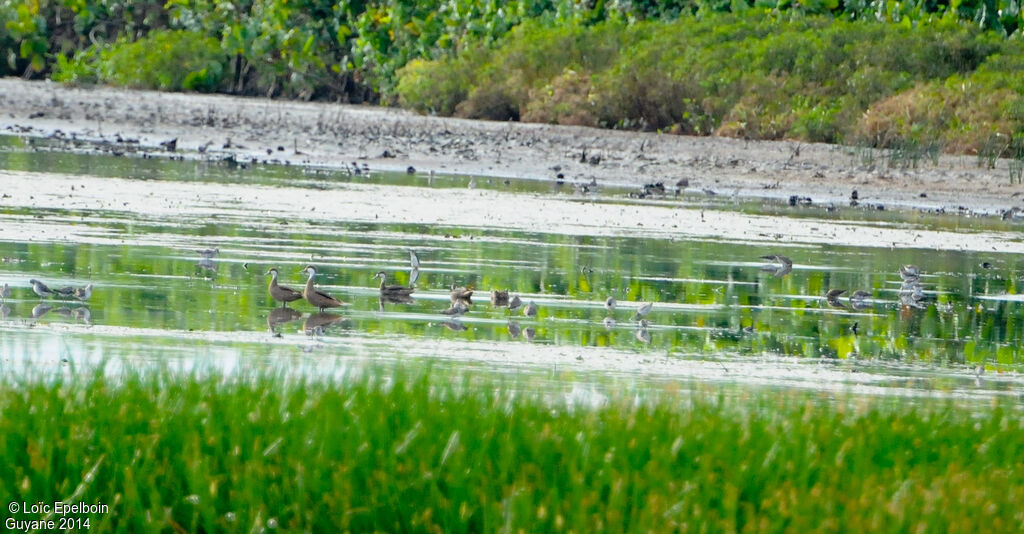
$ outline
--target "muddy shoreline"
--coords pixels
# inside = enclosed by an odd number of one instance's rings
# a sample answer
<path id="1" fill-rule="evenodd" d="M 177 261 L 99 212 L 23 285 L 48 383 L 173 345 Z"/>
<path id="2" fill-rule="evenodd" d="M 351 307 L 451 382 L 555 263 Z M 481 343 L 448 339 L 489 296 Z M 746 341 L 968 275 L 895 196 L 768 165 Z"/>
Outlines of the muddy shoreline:
<path id="1" fill-rule="evenodd" d="M 671 189 L 683 184 L 687 191 L 769 198 L 808 197 L 814 202 L 846 206 L 854 189 L 861 205 L 963 211 L 996 214 L 1024 205 L 1024 185 L 1010 183 L 1009 161 L 997 161 L 994 169 L 981 168 L 975 156 L 941 156 L 937 162 L 922 160 L 916 168 L 892 168 L 886 154 L 832 145 L 697 137 L 536 124 L 490 122 L 423 116 L 388 108 L 102 88 L 80 88 L 9 78 L 0 80 L 0 134 L 48 138 L 71 145 L 84 142 L 115 153 L 131 152 L 160 157 L 202 157 L 342 169 L 358 164 L 374 170 L 431 172 L 551 180 L 561 174 L 568 183 L 635 184 L 662 182 Z M 176 139 L 173 153 L 166 146 Z"/>

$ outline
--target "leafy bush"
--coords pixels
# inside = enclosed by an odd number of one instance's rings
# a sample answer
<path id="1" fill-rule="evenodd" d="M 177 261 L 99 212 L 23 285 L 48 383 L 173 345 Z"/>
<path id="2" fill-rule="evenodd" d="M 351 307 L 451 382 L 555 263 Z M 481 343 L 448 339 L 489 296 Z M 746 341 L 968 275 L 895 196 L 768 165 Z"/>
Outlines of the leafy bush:
<path id="1" fill-rule="evenodd" d="M 1020 131 L 1022 106 L 1008 91 L 1021 93 L 1021 44 L 947 18 L 919 22 L 917 26 L 838 20 L 822 17 L 767 18 L 756 14 L 686 17 L 674 22 L 571 24 L 554 27 L 526 23 L 490 49 L 443 60 L 416 62 L 415 74 L 419 80 L 454 79 L 451 73 L 458 72 L 459 94 L 440 95 L 442 84 L 433 84 L 429 102 L 444 101 L 444 107 L 429 106 L 422 92 L 411 91 L 400 70 L 398 90 L 404 105 L 419 109 L 448 110 L 465 117 L 505 119 L 521 116 L 525 120 L 657 130 L 698 135 L 716 134 L 761 139 L 793 138 L 824 142 L 858 141 L 880 146 L 909 139 L 925 143 L 941 141 L 948 150 L 973 150 L 994 133 L 1011 137 Z M 969 80 L 970 89 L 956 93 L 957 80 Z M 914 89 L 933 85 L 931 92 Z"/>
<path id="2" fill-rule="evenodd" d="M 214 91 L 220 89 L 227 59 L 216 40 L 186 31 L 159 31 L 133 42 L 122 41 L 105 47 L 92 47 L 70 59 L 61 56 L 54 74 L 55 79 L 67 82 L 90 82 L 97 81 L 138 88 L 174 90 Z"/>

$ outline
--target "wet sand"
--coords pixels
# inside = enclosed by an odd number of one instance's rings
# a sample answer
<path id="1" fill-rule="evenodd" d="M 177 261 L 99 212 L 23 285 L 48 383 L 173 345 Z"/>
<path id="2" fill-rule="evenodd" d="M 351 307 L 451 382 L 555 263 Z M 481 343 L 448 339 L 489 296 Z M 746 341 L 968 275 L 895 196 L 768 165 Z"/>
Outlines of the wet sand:
<path id="1" fill-rule="evenodd" d="M 1008 161 L 998 161 L 994 169 L 981 168 L 976 156 L 942 156 L 936 164 L 924 160 L 917 169 L 889 168 L 884 154 L 865 159 L 863 150 L 832 145 L 789 142 L 763 142 L 534 124 L 492 122 L 421 116 L 397 109 L 210 95 L 153 92 L 103 88 L 80 88 L 9 78 L 0 80 L 0 133 L 56 139 L 73 146 L 84 142 L 111 152 L 213 158 L 233 158 L 329 168 L 348 168 L 355 162 L 375 170 L 404 170 L 411 166 L 415 171 L 553 180 L 561 173 L 569 183 L 663 183 L 671 189 L 681 182 L 688 191 L 768 198 L 808 197 L 815 203 L 846 205 L 855 189 L 861 204 L 995 213 L 1024 204 L 1024 185 L 1010 183 Z M 175 152 L 160 145 L 176 139 Z"/>

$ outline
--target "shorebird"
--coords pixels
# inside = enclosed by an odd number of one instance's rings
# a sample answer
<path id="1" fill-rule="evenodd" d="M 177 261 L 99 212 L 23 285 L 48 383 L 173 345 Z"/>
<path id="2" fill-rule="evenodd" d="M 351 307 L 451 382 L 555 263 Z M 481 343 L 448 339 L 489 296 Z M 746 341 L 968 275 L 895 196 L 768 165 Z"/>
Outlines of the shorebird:
<path id="1" fill-rule="evenodd" d="M 196 253 L 201 257 L 207 259 L 211 259 L 219 254 L 219 248 L 208 249 L 196 250 Z"/>
<path id="2" fill-rule="evenodd" d="M 609 312 L 614 312 L 616 305 L 616 301 L 614 297 L 610 296 L 605 300 L 604 306 Z"/>
<path id="3" fill-rule="evenodd" d="M 471 298 L 474 291 L 465 287 L 457 287 L 453 283 L 450 288 L 450 297 L 452 301 L 465 300 L 463 301 L 471 302 Z"/>
<path id="4" fill-rule="evenodd" d="M 75 289 L 73 295 L 77 299 L 81 301 L 85 301 L 90 300 L 93 289 L 93 285 L 94 284 L 90 283 L 84 287 Z"/>
<path id="5" fill-rule="evenodd" d="M 769 260 L 777 265 L 770 267 L 767 266 L 761 269 L 773 273 L 773 276 L 779 277 L 784 276 L 792 271 L 793 263 L 791 259 L 786 256 L 780 255 L 766 255 L 761 257 L 761 259 Z"/>
<path id="6" fill-rule="evenodd" d="M 518 295 L 514 295 L 511 299 L 508 304 L 509 311 L 513 311 L 517 309 L 522 305 L 522 301 Z"/>
<path id="7" fill-rule="evenodd" d="M 0 289 L 0 300 L 5 300 L 11 296 L 11 289 L 6 281 Z"/>
<path id="8" fill-rule="evenodd" d="M 538 307 L 533 301 L 530 301 L 528 305 L 523 309 L 523 315 L 527 317 L 537 317 Z"/>
<path id="9" fill-rule="evenodd" d="M 44 297 L 51 296 L 54 292 L 42 282 L 36 279 L 32 279 L 28 281 L 32 284 L 33 293 L 34 292 L 40 297 Z"/>
<path id="10" fill-rule="evenodd" d="M 638 306 L 635 314 L 634 319 L 641 319 L 647 316 L 652 310 L 653 306 L 653 302 L 649 302 L 647 303 L 643 303 Z"/>
<path id="11" fill-rule="evenodd" d="M 509 306 L 509 290 L 494 290 L 491 294 L 491 302 L 492 306 L 499 307 Z"/>
<path id="12" fill-rule="evenodd" d="M 847 291 L 844 289 L 831 289 L 826 293 L 825 298 L 828 305 L 835 308 L 846 308 L 846 306 L 839 301 L 839 297 Z"/>
<path id="13" fill-rule="evenodd" d="M 441 313 L 446 315 L 453 316 L 460 316 L 469 311 L 469 307 L 464 300 L 453 300 L 449 308 L 441 311 Z"/>
<path id="14" fill-rule="evenodd" d="M 273 300 L 277 301 L 282 303 L 282 308 L 288 307 L 286 303 L 301 299 L 303 295 L 301 292 L 289 287 L 279 285 L 278 280 L 279 272 L 277 268 L 271 268 L 264 274 L 272 276 L 268 288 L 268 290 Z"/>
<path id="15" fill-rule="evenodd" d="M 908 264 L 900 266 L 899 271 L 901 278 L 905 281 L 915 281 L 919 279 L 921 275 L 921 272 L 918 266 Z"/>
<path id="16" fill-rule="evenodd" d="M 65 286 L 60 288 L 50 288 L 53 296 L 63 298 L 65 299 L 73 297 L 76 291 L 76 288 L 69 286 Z"/>
<path id="17" fill-rule="evenodd" d="M 380 286 L 380 290 L 381 294 L 392 295 L 409 295 L 415 291 L 415 288 L 398 285 L 386 285 L 386 273 L 383 271 L 379 271 L 374 278 L 380 278 L 381 281 Z"/>
<path id="18" fill-rule="evenodd" d="M 315 289 L 314 284 L 314 278 L 316 274 L 316 269 L 311 265 L 304 268 L 302 272 L 308 273 L 309 277 L 305 286 L 302 296 L 312 305 L 318 308 L 321 313 L 327 308 L 339 307 L 347 304 L 326 293 Z"/>
<path id="19" fill-rule="evenodd" d="M 871 293 L 863 290 L 857 290 L 852 293 L 849 298 L 849 302 L 855 309 L 860 310 L 867 308 L 870 304 L 865 300 L 873 295 Z"/>

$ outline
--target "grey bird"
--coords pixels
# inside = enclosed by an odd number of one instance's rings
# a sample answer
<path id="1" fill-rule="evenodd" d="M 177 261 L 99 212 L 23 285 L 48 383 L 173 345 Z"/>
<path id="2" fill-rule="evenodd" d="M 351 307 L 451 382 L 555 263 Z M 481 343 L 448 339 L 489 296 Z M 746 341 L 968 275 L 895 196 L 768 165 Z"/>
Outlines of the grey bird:
<path id="1" fill-rule="evenodd" d="M 653 302 L 649 302 L 647 303 L 643 303 L 638 306 L 635 314 L 633 318 L 636 319 L 640 319 L 645 317 L 652 311 L 653 307 Z"/>
<path id="2" fill-rule="evenodd" d="M 866 300 L 873 295 L 871 293 L 863 290 L 857 290 L 852 293 L 849 298 L 849 302 L 854 309 L 861 310 L 870 306 L 870 303 L 866 302 Z"/>
<path id="3" fill-rule="evenodd" d="M 900 266 L 899 271 L 901 278 L 905 281 L 915 281 L 920 278 L 921 274 L 920 268 L 915 265 L 908 264 Z"/>
<path id="4" fill-rule="evenodd" d="M 609 311 L 614 311 L 616 306 L 616 301 L 614 297 L 610 296 L 608 296 L 604 304 L 605 309 Z"/>
<path id="5" fill-rule="evenodd" d="M 773 276 L 780 277 L 788 274 L 792 271 L 793 263 L 791 259 L 786 256 L 775 254 L 777 255 L 767 255 L 760 257 L 776 264 L 761 269 L 772 273 Z"/>
<path id="6" fill-rule="evenodd" d="M 522 306 L 522 302 L 519 296 L 515 294 L 511 299 L 508 304 L 509 310 L 513 311 L 517 309 Z"/>
<path id="7" fill-rule="evenodd" d="M 513 322 L 509 322 L 507 327 L 509 334 L 512 338 L 517 338 L 521 335 L 522 330 L 521 326 L 517 323 Z"/>
<path id="8" fill-rule="evenodd" d="M 829 306 L 836 308 L 846 308 L 846 306 L 839 301 L 839 297 L 847 291 L 844 289 L 831 289 L 826 293 L 825 298 Z"/>
<path id="9" fill-rule="evenodd" d="M 533 301 L 530 301 L 528 305 L 523 309 L 523 315 L 527 317 L 537 317 L 538 307 Z"/>
<path id="10" fill-rule="evenodd" d="M 457 299 L 452 302 L 449 308 L 441 311 L 442 314 L 452 316 L 459 316 L 469 311 L 469 307 L 464 300 L 459 300 Z"/>
<path id="11" fill-rule="evenodd" d="M 0 300 L 5 300 L 11 296 L 11 289 L 6 281 L 0 289 Z"/>
<path id="12" fill-rule="evenodd" d="M 90 283 L 84 287 L 75 289 L 73 295 L 77 299 L 81 301 L 86 301 L 90 299 L 92 294 L 94 284 Z"/>
<path id="13" fill-rule="evenodd" d="M 45 297 L 53 295 L 53 291 L 41 281 L 32 278 L 29 282 L 32 284 L 32 288 L 35 293 L 40 297 Z"/>

